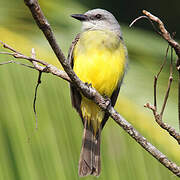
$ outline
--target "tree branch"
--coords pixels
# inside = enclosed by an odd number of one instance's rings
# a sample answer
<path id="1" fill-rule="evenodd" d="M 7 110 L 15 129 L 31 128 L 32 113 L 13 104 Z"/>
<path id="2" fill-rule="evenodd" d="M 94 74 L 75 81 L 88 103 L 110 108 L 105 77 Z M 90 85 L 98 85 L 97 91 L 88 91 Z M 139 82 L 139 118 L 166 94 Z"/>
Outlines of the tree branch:
<path id="1" fill-rule="evenodd" d="M 167 57 L 169 49 L 169 45 L 168 45 L 165 56 L 164 60 L 162 64 L 158 73 L 157 74 L 154 78 L 154 106 L 157 112 L 157 81 L 160 75 L 160 74 L 162 71 L 167 61 Z"/>
<path id="2" fill-rule="evenodd" d="M 178 144 L 180 144 L 180 134 L 176 132 L 176 130 L 172 127 L 167 124 L 162 122 L 162 118 L 163 114 L 167 101 L 168 98 L 171 85 L 173 79 L 172 74 L 172 50 L 171 48 L 171 57 L 170 70 L 170 74 L 168 82 L 168 86 L 165 95 L 164 100 L 160 114 L 157 111 L 157 104 L 156 95 L 157 81 L 160 74 L 166 62 L 168 52 L 169 48 L 169 44 L 175 51 L 177 56 L 178 56 L 177 65 L 176 64 L 178 72 L 179 70 L 179 75 L 180 73 L 180 57 L 180 45 L 171 37 L 169 33 L 165 28 L 163 22 L 157 17 L 145 10 L 143 10 L 143 13 L 147 16 L 140 16 L 140 17 L 135 19 L 130 25 L 131 26 L 137 21 L 140 19 L 144 18 L 148 18 L 153 26 L 153 28 L 155 27 L 153 23 L 153 21 L 157 23 L 160 31 L 155 30 L 169 43 L 168 47 L 166 51 L 165 59 L 159 70 L 158 74 L 154 77 L 154 106 L 148 103 L 143 106 L 146 107 L 152 110 L 154 115 L 154 117 L 159 126 L 168 132 L 171 136 L 177 140 Z M 178 101 L 179 106 L 178 110 L 179 114 L 179 126 L 180 124 L 180 96 L 179 96 Z M 180 84 L 179 87 L 179 93 L 180 95 L 180 88 Z M 180 79 L 180 75 L 179 76 Z"/>
<path id="3" fill-rule="evenodd" d="M 173 73 L 173 66 L 172 62 L 173 58 L 172 53 L 173 55 L 172 49 L 171 47 L 171 56 L 170 69 L 170 73 L 168 82 L 168 86 L 165 94 L 164 100 L 160 114 L 161 118 L 163 115 L 163 113 L 165 109 L 169 95 L 170 90 L 173 79 L 173 75 L 172 77 Z M 161 68 L 160 71 L 161 73 Z"/>
<path id="4" fill-rule="evenodd" d="M 177 70 L 179 74 L 178 79 L 179 77 L 179 83 L 180 81 L 180 44 L 173 39 L 170 34 L 166 29 L 164 26 L 163 22 L 157 17 L 148 12 L 149 11 L 143 10 L 143 14 L 144 14 L 150 19 L 153 21 L 158 23 L 160 31 L 161 31 L 161 35 L 169 44 L 175 51 L 178 58 L 177 61 L 176 65 L 177 69 Z M 178 110 L 179 126 L 179 130 L 180 128 L 180 82 L 178 85 Z"/>
<path id="5" fill-rule="evenodd" d="M 38 119 L 37 115 L 36 106 L 37 92 L 38 88 L 41 83 L 42 71 L 43 73 L 44 67 L 43 70 L 39 70 L 38 78 L 37 83 L 35 89 L 35 91 L 33 103 L 33 108 L 35 116 L 36 124 L 36 131 L 38 128 Z M 41 68 L 41 66 L 39 66 L 37 62 L 33 61 L 32 62 L 32 63 L 36 69 Z M 31 55 L 32 58 L 35 58 L 36 56 L 36 54 L 34 48 L 32 48 Z"/>
<path id="6" fill-rule="evenodd" d="M 69 82 L 71 82 L 71 81 L 68 75 L 64 71 L 60 70 L 56 67 L 51 64 L 48 63 L 42 60 L 38 59 L 37 59 L 34 57 L 35 51 L 33 48 L 31 53 L 34 55 L 31 57 L 29 57 L 25 55 L 20 52 L 16 51 L 15 49 L 8 45 L 0 41 L 1 44 L 3 44 L 3 47 L 8 49 L 9 50 L 13 52 L 14 53 L 4 52 L 0 52 L 0 54 L 5 54 L 15 57 L 13 58 L 18 58 L 27 60 L 33 64 L 33 66 L 28 66 L 30 65 L 20 63 L 15 61 L 9 61 L 1 63 L 0 64 L 1 65 L 12 63 L 14 63 L 22 65 L 33 69 L 47 73 L 50 73 L 63 79 Z M 44 66 L 42 66 L 38 65 L 40 64 Z"/>
<path id="7" fill-rule="evenodd" d="M 170 34 L 166 29 L 162 21 L 157 17 L 153 15 L 149 12 L 145 10 L 143 10 L 143 14 L 145 14 L 148 18 L 157 23 L 158 23 L 160 32 L 161 32 L 161 36 L 166 40 L 175 51 L 178 57 L 179 59 L 180 57 L 180 47 L 179 43 L 174 40 L 171 36 Z"/>
<path id="8" fill-rule="evenodd" d="M 97 98 L 101 100 L 100 103 L 103 107 L 105 110 L 106 108 L 106 103 L 103 97 L 94 89 L 90 87 L 86 86 L 86 84 L 82 82 L 81 81 L 76 75 L 70 66 L 64 55 L 62 51 L 58 45 L 52 30 L 39 5 L 37 0 L 24 0 L 25 4 L 27 5 L 30 10 L 35 21 L 38 26 L 44 34 L 49 43 L 57 58 L 66 72 L 70 78 L 72 82 L 85 96 L 91 99 L 95 99 Z"/>
<path id="9" fill-rule="evenodd" d="M 20 65 L 33 69 L 36 69 L 32 66 L 30 66 L 26 64 L 21 63 L 16 61 L 15 61 L 12 60 L 8 61 L 0 63 L 0 67 L 2 65 L 8 64 L 12 64 L 12 63 Z"/>

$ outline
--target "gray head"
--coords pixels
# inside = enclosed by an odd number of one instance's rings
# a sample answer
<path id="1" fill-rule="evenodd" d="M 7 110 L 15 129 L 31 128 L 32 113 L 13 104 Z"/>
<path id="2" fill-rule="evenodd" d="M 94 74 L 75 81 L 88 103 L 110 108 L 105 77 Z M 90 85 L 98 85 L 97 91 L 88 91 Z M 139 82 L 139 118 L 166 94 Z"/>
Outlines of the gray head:
<path id="1" fill-rule="evenodd" d="M 105 10 L 101 9 L 92 9 L 94 10 L 90 10 L 83 14 L 75 14 L 71 15 L 72 17 L 81 21 L 82 23 L 82 31 L 91 30 L 109 30 L 114 32 L 118 34 L 117 35 L 121 36 L 122 35 L 121 33 L 120 26 L 118 22 L 113 15 L 109 12 Z"/>

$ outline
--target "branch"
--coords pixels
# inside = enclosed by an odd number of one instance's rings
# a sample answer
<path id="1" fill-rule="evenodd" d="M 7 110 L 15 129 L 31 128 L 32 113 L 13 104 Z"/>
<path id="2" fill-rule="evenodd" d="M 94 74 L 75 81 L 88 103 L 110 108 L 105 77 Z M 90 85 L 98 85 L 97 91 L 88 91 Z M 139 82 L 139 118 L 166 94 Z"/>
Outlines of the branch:
<path id="1" fill-rule="evenodd" d="M 0 65 L 10 64 L 14 63 L 20 65 L 30 68 L 34 69 L 34 67 L 32 66 L 30 66 L 26 64 L 21 63 L 16 61 L 11 60 L 9 61 L 8 61 L 0 63 Z"/>
<path id="2" fill-rule="evenodd" d="M 12 56 L 15 58 L 19 58 L 22 59 L 27 60 L 33 64 L 33 66 L 28 66 L 30 65 L 20 63 L 15 61 L 9 61 L 1 63 L 0 64 L 1 65 L 9 64 L 10 63 L 14 63 L 22 65 L 33 69 L 47 73 L 50 73 L 63 79 L 69 82 L 71 82 L 70 78 L 68 76 L 64 71 L 60 70 L 56 67 L 51 64 L 48 63 L 42 60 L 38 59 L 36 59 L 34 55 L 36 50 L 32 49 L 32 57 L 29 57 L 25 55 L 20 52 L 19 52 L 10 46 L 6 44 L 1 41 L 0 42 L 2 45 L 3 43 L 3 47 L 8 49 L 9 50 L 13 52 L 14 53 L 4 52 L 0 52 L 0 54 L 4 54 Z M 40 64 L 44 66 L 42 66 L 38 65 Z"/>
<path id="3" fill-rule="evenodd" d="M 160 127 L 167 131 L 178 143 L 179 145 L 180 143 L 180 134 L 176 132 L 176 130 L 172 127 L 166 123 L 165 124 L 162 120 L 162 118 L 161 114 L 158 114 L 154 106 L 148 103 L 147 103 L 143 106 L 152 110 L 156 121 Z"/>
<path id="4" fill-rule="evenodd" d="M 38 78 L 37 83 L 35 89 L 35 91 L 33 103 L 33 108 L 35 116 L 36 124 L 36 131 L 38 128 L 38 121 L 36 109 L 36 105 L 37 93 L 38 88 L 41 83 L 42 72 L 44 72 L 39 70 Z M 36 56 L 34 48 L 32 48 L 31 55 L 32 58 L 35 58 Z M 36 66 L 36 69 L 40 67 L 37 62 L 33 61 L 32 62 L 34 66 L 35 68 Z"/>
<path id="5" fill-rule="evenodd" d="M 168 82 L 168 86 L 165 95 L 164 100 L 160 114 L 157 111 L 157 102 L 156 95 L 157 81 L 160 74 L 166 62 L 167 58 L 168 51 L 169 49 L 169 45 L 175 50 L 177 57 L 178 55 L 177 65 L 177 69 L 179 73 L 179 83 L 180 81 L 180 58 L 180 45 L 171 37 L 169 32 L 165 29 L 163 22 L 157 17 L 153 15 L 147 11 L 143 10 L 143 13 L 147 16 L 140 16 L 140 17 L 135 19 L 130 25 L 130 27 L 136 22 L 140 19 L 145 18 L 146 18 L 150 21 L 153 26 L 154 29 L 155 27 L 153 21 L 157 23 L 160 31 L 154 30 L 159 34 L 169 43 L 168 47 L 166 51 L 165 59 L 163 63 L 160 68 L 159 72 L 157 74 L 154 78 L 154 105 L 151 105 L 148 103 L 143 106 L 146 107 L 152 110 L 154 115 L 154 117 L 159 126 L 168 132 L 171 136 L 177 140 L 178 144 L 180 144 L 180 134 L 176 132 L 176 130 L 172 127 L 167 124 L 162 122 L 162 118 L 165 107 L 168 99 L 169 93 L 171 86 L 173 78 L 172 75 L 172 58 L 173 60 L 172 53 L 172 48 L 171 51 L 171 57 L 170 70 L 170 74 Z M 180 82 L 179 85 L 179 96 L 178 101 L 179 109 L 178 107 L 179 115 L 179 127 L 180 125 Z"/>
<path id="6" fill-rule="evenodd" d="M 160 74 L 162 71 L 167 61 L 167 57 L 169 49 L 169 45 L 168 45 L 165 56 L 164 61 L 161 66 L 159 71 L 155 77 L 154 78 L 154 106 L 157 111 L 157 94 L 156 96 L 157 92 L 156 94 L 157 89 L 156 91 L 157 87 L 157 81 L 160 75 Z"/>
<path id="7" fill-rule="evenodd" d="M 72 83 L 88 98 L 91 99 L 97 104 L 105 111 L 109 113 L 110 115 L 115 121 L 118 124 L 133 138 L 147 151 L 172 172 L 176 175 L 180 177 L 180 167 L 175 164 L 175 163 L 171 161 L 162 153 L 155 147 L 146 140 L 136 129 L 116 112 L 113 107 L 109 105 L 109 102 L 104 99 L 96 90 L 92 88 L 87 86 L 82 82 L 80 80 L 76 75 L 68 63 L 68 62 L 65 57 L 58 45 L 55 38 L 51 28 L 42 11 L 39 5 L 37 0 L 24 0 L 26 5 L 27 5 L 31 12 L 33 17 L 37 24 L 44 34 L 50 45 L 64 69 L 70 78 Z"/>
<path id="8" fill-rule="evenodd" d="M 149 11 L 143 10 L 143 14 L 144 14 L 153 21 L 157 22 L 159 26 L 160 32 L 161 30 L 161 35 L 169 44 L 175 51 L 178 58 L 177 61 L 176 65 L 178 73 L 179 73 L 179 81 L 180 83 L 180 44 L 173 39 L 170 34 L 166 29 L 164 26 L 163 22 L 157 17 L 148 12 Z M 179 126 L 179 130 L 180 128 L 180 84 L 179 82 L 178 85 L 178 110 Z"/>
<path id="9" fill-rule="evenodd" d="M 106 104 L 103 97 L 98 93 L 97 93 L 95 89 L 89 87 L 78 78 L 70 66 L 64 55 L 62 51 L 58 45 L 52 30 L 39 5 L 37 0 L 24 0 L 25 4 L 27 5 L 30 10 L 35 21 L 38 26 L 44 34 L 49 43 L 57 58 L 66 72 L 70 78 L 72 82 L 85 96 L 91 99 L 95 99 L 96 98 L 101 99 L 102 105 L 105 110 L 107 106 L 102 104 Z M 95 95 L 96 93 L 96 97 Z"/>
<path id="10" fill-rule="evenodd" d="M 173 75 L 172 77 L 173 73 L 173 66 L 172 62 L 173 58 L 172 53 L 173 55 L 172 49 L 171 47 L 171 57 L 170 68 L 170 72 L 169 76 L 168 85 L 164 100 L 160 114 L 161 118 L 163 115 L 163 113 L 165 109 L 165 105 L 166 106 L 169 95 L 170 90 L 173 79 Z M 160 71 L 161 73 L 161 68 Z"/>
<path id="11" fill-rule="evenodd" d="M 175 51 L 178 57 L 179 59 L 180 57 L 180 47 L 179 43 L 174 40 L 171 36 L 170 34 L 166 29 L 162 21 L 157 17 L 153 15 L 149 12 L 145 10 L 143 10 L 143 14 L 144 14 L 150 19 L 153 21 L 158 23 L 160 32 L 161 32 L 161 36 L 166 40 Z"/>
<path id="12" fill-rule="evenodd" d="M 145 14 L 147 16 L 141 16 L 135 19 L 129 26 L 130 27 L 132 27 L 133 24 L 136 24 L 134 23 L 143 18 L 144 18 L 148 19 L 151 23 L 156 32 L 158 32 L 169 44 L 175 51 L 179 59 L 180 59 L 180 47 L 179 43 L 174 40 L 171 36 L 170 34 L 166 29 L 162 21 L 157 17 L 153 15 L 149 12 L 145 10 L 142 11 L 144 15 Z M 160 31 L 157 31 L 153 23 L 153 21 L 157 23 Z"/>

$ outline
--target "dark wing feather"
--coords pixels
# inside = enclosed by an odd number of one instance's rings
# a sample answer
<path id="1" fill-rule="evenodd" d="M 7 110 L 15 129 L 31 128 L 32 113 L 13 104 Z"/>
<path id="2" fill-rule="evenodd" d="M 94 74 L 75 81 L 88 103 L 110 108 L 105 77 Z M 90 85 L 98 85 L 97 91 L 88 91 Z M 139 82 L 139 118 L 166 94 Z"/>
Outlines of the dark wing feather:
<path id="1" fill-rule="evenodd" d="M 80 107 L 81 103 L 81 99 L 82 99 L 81 95 L 77 89 L 71 84 L 70 85 L 70 89 L 71 99 L 72 105 L 76 110 L 79 114 L 82 120 L 83 121 L 81 109 Z M 78 41 L 80 36 L 80 34 L 78 34 L 72 43 L 72 44 L 69 50 L 68 57 L 68 61 L 72 68 L 73 68 L 74 64 L 73 52 L 74 48 Z"/>

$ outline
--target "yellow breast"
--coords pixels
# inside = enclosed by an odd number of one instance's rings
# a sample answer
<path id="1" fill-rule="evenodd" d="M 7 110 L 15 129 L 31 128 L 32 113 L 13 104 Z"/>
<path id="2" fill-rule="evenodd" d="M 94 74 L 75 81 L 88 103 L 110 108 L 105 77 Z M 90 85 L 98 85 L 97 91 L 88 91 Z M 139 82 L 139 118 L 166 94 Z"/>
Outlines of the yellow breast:
<path id="1" fill-rule="evenodd" d="M 74 55 L 74 66 L 73 68 L 78 77 L 84 82 L 90 84 L 102 95 L 110 97 L 115 89 L 117 88 L 118 83 L 123 77 L 126 61 L 126 49 L 123 43 L 117 35 L 109 31 L 93 30 L 95 31 L 88 31 L 82 33 L 78 42 L 75 47 L 73 57 Z M 83 117 L 93 124 L 94 131 L 96 132 L 104 116 L 104 112 L 93 102 L 83 97 L 81 104 L 81 108 Z"/>
<path id="2" fill-rule="evenodd" d="M 123 44 L 117 36 L 111 32 L 105 31 L 95 30 L 97 31 L 88 31 L 83 33 L 80 38 L 74 50 L 74 70 L 77 75 L 82 81 L 90 84 L 101 94 L 110 97 L 117 86 L 118 82 L 122 77 L 124 73 L 126 56 L 126 50 Z"/>

